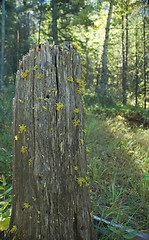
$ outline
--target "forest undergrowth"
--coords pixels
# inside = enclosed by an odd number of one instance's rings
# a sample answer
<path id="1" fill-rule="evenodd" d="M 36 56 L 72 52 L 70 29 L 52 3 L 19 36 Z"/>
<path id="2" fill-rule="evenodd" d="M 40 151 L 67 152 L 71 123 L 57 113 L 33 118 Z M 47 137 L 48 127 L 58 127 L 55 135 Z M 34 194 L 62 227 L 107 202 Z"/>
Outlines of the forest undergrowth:
<path id="1" fill-rule="evenodd" d="M 129 122 L 127 116 L 139 116 L 138 110 L 127 109 L 127 108 L 119 113 L 115 108 L 103 108 L 98 111 L 94 109 L 88 109 L 85 115 L 85 122 L 87 131 L 86 138 L 87 152 L 88 166 L 90 174 L 91 183 L 90 190 L 91 199 L 93 207 L 93 214 L 106 220 L 123 225 L 138 230 L 147 230 L 149 225 L 149 151 L 148 147 L 149 143 L 149 128 L 144 128 L 143 123 Z M 8 229 L 11 212 L 12 186 L 11 182 L 12 148 L 12 111 L 13 85 L 9 92 L 5 92 L 0 99 L 0 183 L 0 231 Z M 102 239 L 115 239 L 119 239 L 117 234 L 122 235 L 120 230 L 114 229 L 110 229 L 110 231 L 104 233 Z M 98 227 L 103 228 L 101 222 Z M 144 116 L 142 112 L 140 116 Z"/>
<path id="2" fill-rule="evenodd" d="M 123 224 L 126 229 L 131 228 L 136 229 L 136 231 L 147 230 L 149 225 L 149 147 L 149 129 L 144 129 L 142 125 L 138 126 L 135 122 L 130 122 L 120 114 L 114 114 L 104 111 L 98 113 L 89 111 L 86 115 L 87 140 L 86 140 L 89 151 L 87 154 L 89 168 L 91 176 L 91 196 L 94 215 L 114 223 Z M 111 227 L 110 231 L 104 232 L 101 239 L 119 239 L 118 234 L 123 237 L 125 235 L 126 239 L 130 239 L 132 234 L 125 234 L 119 230 Z M 102 228 L 103 224 L 99 222 L 99 227 Z"/>

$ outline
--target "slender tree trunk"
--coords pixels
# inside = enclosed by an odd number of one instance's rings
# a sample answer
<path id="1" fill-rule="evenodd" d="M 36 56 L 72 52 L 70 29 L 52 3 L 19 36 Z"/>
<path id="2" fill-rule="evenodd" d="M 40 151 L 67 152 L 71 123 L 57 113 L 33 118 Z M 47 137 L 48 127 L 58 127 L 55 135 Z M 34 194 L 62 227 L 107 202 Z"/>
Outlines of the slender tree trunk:
<path id="1" fill-rule="evenodd" d="M 111 0 L 110 2 L 110 6 L 108 16 L 106 30 L 104 45 L 103 51 L 102 64 L 101 83 L 100 81 L 100 83 L 101 93 L 100 93 L 103 99 L 105 99 L 106 95 L 106 90 L 108 79 L 107 73 L 107 69 L 108 51 L 109 38 L 110 26 L 112 14 L 113 5 L 113 1 Z"/>
<path id="2" fill-rule="evenodd" d="M 42 16 L 42 12 L 40 10 L 40 15 L 39 26 L 38 39 L 38 44 L 40 44 L 40 41 L 41 29 Z"/>
<path id="3" fill-rule="evenodd" d="M 58 40 L 58 36 L 57 21 L 57 4 L 56 0 L 52 0 L 51 4 L 52 8 L 52 28 L 53 40 L 57 45 Z"/>
<path id="4" fill-rule="evenodd" d="M 122 99 L 124 106 L 126 103 L 126 71 L 125 67 L 126 69 L 126 63 L 125 65 L 126 61 L 125 46 L 124 39 L 125 35 L 124 28 L 124 16 L 122 16 L 122 85 L 123 97 L 123 101 Z"/>
<path id="5" fill-rule="evenodd" d="M 138 85 L 139 81 L 138 76 L 138 34 L 137 25 L 136 28 L 136 77 L 135 92 L 135 104 L 137 107 L 138 103 Z"/>
<path id="6" fill-rule="evenodd" d="M 38 39 L 38 44 L 40 44 L 41 31 L 41 27 L 43 12 L 43 2 L 44 1 L 40 0 L 39 7 L 40 12 L 39 21 L 39 26 Z"/>
<path id="7" fill-rule="evenodd" d="M 5 0 L 3 0 L 2 3 L 2 18 L 1 33 L 1 75 L 0 88 L 2 88 L 4 84 L 4 57 L 5 41 Z"/>
<path id="8" fill-rule="evenodd" d="M 146 19 L 144 15 L 143 22 L 143 35 L 144 49 L 144 109 L 146 109 L 146 76 L 147 78 L 146 69 L 147 65 L 146 58 Z"/>
<path id="9" fill-rule="evenodd" d="M 125 64 L 125 98 L 123 100 L 123 104 L 126 105 L 127 101 L 127 92 L 126 94 L 127 89 L 128 75 L 128 45 L 129 47 L 128 38 L 128 12 L 126 15 L 126 49 Z M 127 0 L 126 7 L 126 11 L 128 11 L 128 2 Z"/>

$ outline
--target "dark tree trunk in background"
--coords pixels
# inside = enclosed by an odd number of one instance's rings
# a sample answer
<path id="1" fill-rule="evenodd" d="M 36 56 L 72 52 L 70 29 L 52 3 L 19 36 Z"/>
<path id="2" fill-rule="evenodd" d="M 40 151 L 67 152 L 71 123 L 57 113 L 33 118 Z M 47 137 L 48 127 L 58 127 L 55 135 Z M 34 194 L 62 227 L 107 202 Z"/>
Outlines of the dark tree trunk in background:
<path id="1" fill-rule="evenodd" d="M 125 63 L 125 98 L 123 100 L 123 104 L 126 105 L 127 101 L 127 91 L 126 93 L 127 89 L 128 75 L 128 48 L 129 44 L 128 39 L 128 32 L 129 34 L 128 29 L 128 12 L 126 15 L 126 44 L 125 42 L 126 46 L 126 50 Z M 126 11 L 128 11 L 128 2 L 127 0 L 126 7 Z"/>
<path id="2" fill-rule="evenodd" d="M 2 0 L 2 15 L 1 30 L 1 74 L 0 78 L 1 76 L 0 83 L 0 89 L 3 87 L 4 83 L 4 57 L 5 41 L 5 0 Z"/>
<path id="3" fill-rule="evenodd" d="M 42 11 L 40 11 L 40 14 L 39 25 L 38 38 L 38 44 L 40 44 L 40 41 L 41 29 L 42 15 Z"/>
<path id="4" fill-rule="evenodd" d="M 46 45 L 42 45 L 40 51 L 31 50 L 29 54 L 23 57 L 23 70 L 20 68 L 17 74 L 16 87 L 16 91 L 13 108 L 13 151 L 14 155 L 13 164 L 13 194 L 12 213 L 10 225 L 11 238 L 16 237 L 17 240 L 95 240 L 94 234 L 89 193 L 89 178 L 87 170 L 85 142 L 85 134 L 83 116 L 83 108 L 82 97 L 80 94 L 82 84 L 81 75 L 81 64 L 80 57 L 76 50 L 70 44 L 61 49 L 56 46 L 49 46 L 48 41 Z"/>
<path id="5" fill-rule="evenodd" d="M 124 106 L 126 103 L 126 71 L 125 67 L 126 69 L 126 63 L 125 65 L 126 61 L 125 48 L 125 43 L 124 36 L 125 38 L 124 23 L 124 16 L 122 16 L 122 89 L 123 99 L 122 99 Z"/>
<path id="6" fill-rule="evenodd" d="M 58 41 L 58 36 L 57 21 L 57 4 L 56 0 L 52 0 L 51 4 L 52 8 L 52 28 L 53 40 L 57 45 Z"/>
<path id="7" fill-rule="evenodd" d="M 130 1 L 126 0 L 126 13 L 125 18 L 124 20 L 124 15 L 122 15 L 122 88 L 123 100 L 122 98 L 123 105 L 126 105 L 127 101 L 127 90 L 128 74 L 128 45 L 129 47 L 128 38 L 129 34 L 128 29 L 128 6 L 129 2 Z M 126 25 L 126 29 L 125 27 Z"/>
<path id="8" fill-rule="evenodd" d="M 110 6 L 108 16 L 106 30 L 105 38 L 104 43 L 103 53 L 102 62 L 102 68 L 101 77 L 100 88 L 101 92 L 100 93 L 103 99 L 105 99 L 106 95 L 106 90 L 108 79 L 107 73 L 108 69 L 107 68 L 108 52 L 109 37 L 110 27 L 111 20 L 112 14 L 113 5 L 113 1 L 111 0 L 110 2 Z"/>
<path id="9" fill-rule="evenodd" d="M 138 66 L 139 68 L 138 63 L 138 28 L 137 30 L 138 26 L 136 26 L 136 40 L 135 38 L 136 42 L 136 69 L 135 84 L 135 105 L 138 106 L 138 94 L 139 80 L 138 75 L 139 71 Z"/>
<path id="10" fill-rule="evenodd" d="M 145 10 L 144 10 L 143 25 L 143 37 L 144 51 L 144 109 L 146 109 L 146 103 L 147 101 L 146 96 L 146 91 L 147 93 L 146 89 L 147 79 L 147 74 L 146 70 L 147 66 L 147 60 L 146 45 L 146 23 Z"/>

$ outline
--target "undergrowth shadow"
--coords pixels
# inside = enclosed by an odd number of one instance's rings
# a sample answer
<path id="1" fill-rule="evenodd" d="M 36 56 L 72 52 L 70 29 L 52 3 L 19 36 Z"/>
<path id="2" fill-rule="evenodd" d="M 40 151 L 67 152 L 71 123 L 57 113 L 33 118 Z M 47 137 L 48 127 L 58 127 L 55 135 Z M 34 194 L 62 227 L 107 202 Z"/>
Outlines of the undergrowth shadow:
<path id="1" fill-rule="evenodd" d="M 149 225 L 149 182 L 144 179 L 144 174 L 149 172 L 149 168 L 148 162 L 149 152 L 145 152 L 146 146 L 146 140 L 144 143 L 141 138 L 141 134 L 136 134 L 137 128 L 131 128 L 127 123 L 124 118 L 112 117 L 113 118 L 108 117 L 104 114 L 99 115 L 91 114 L 87 114 L 86 119 L 86 126 L 88 131 L 87 136 L 87 146 L 90 151 L 88 154 L 88 165 L 91 175 L 91 197 L 93 205 L 94 214 L 114 222 L 126 224 L 126 225 L 139 230 L 146 229 Z"/>

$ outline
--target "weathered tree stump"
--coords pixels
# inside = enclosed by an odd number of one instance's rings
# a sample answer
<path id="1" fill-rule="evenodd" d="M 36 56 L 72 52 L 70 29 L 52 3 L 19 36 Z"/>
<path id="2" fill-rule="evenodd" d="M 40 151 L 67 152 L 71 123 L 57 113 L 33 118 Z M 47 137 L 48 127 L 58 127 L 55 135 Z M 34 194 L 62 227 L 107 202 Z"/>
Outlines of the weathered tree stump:
<path id="1" fill-rule="evenodd" d="M 88 185 L 89 180 L 86 163 L 85 134 L 83 119 L 83 106 L 81 94 L 82 88 L 84 84 L 81 78 L 81 65 L 79 53 L 72 45 L 65 44 L 62 49 L 57 46 L 50 46 L 47 41 L 46 45 L 41 45 L 40 48 L 32 50 L 24 57 L 17 74 L 16 85 L 16 91 L 13 106 L 13 149 L 14 153 L 13 164 L 13 194 L 12 213 L 10 225 L 10 232 L 11 238 L 16 237 L 15 239 L 26 240 L 89 240 L 94 239 Z"/>

